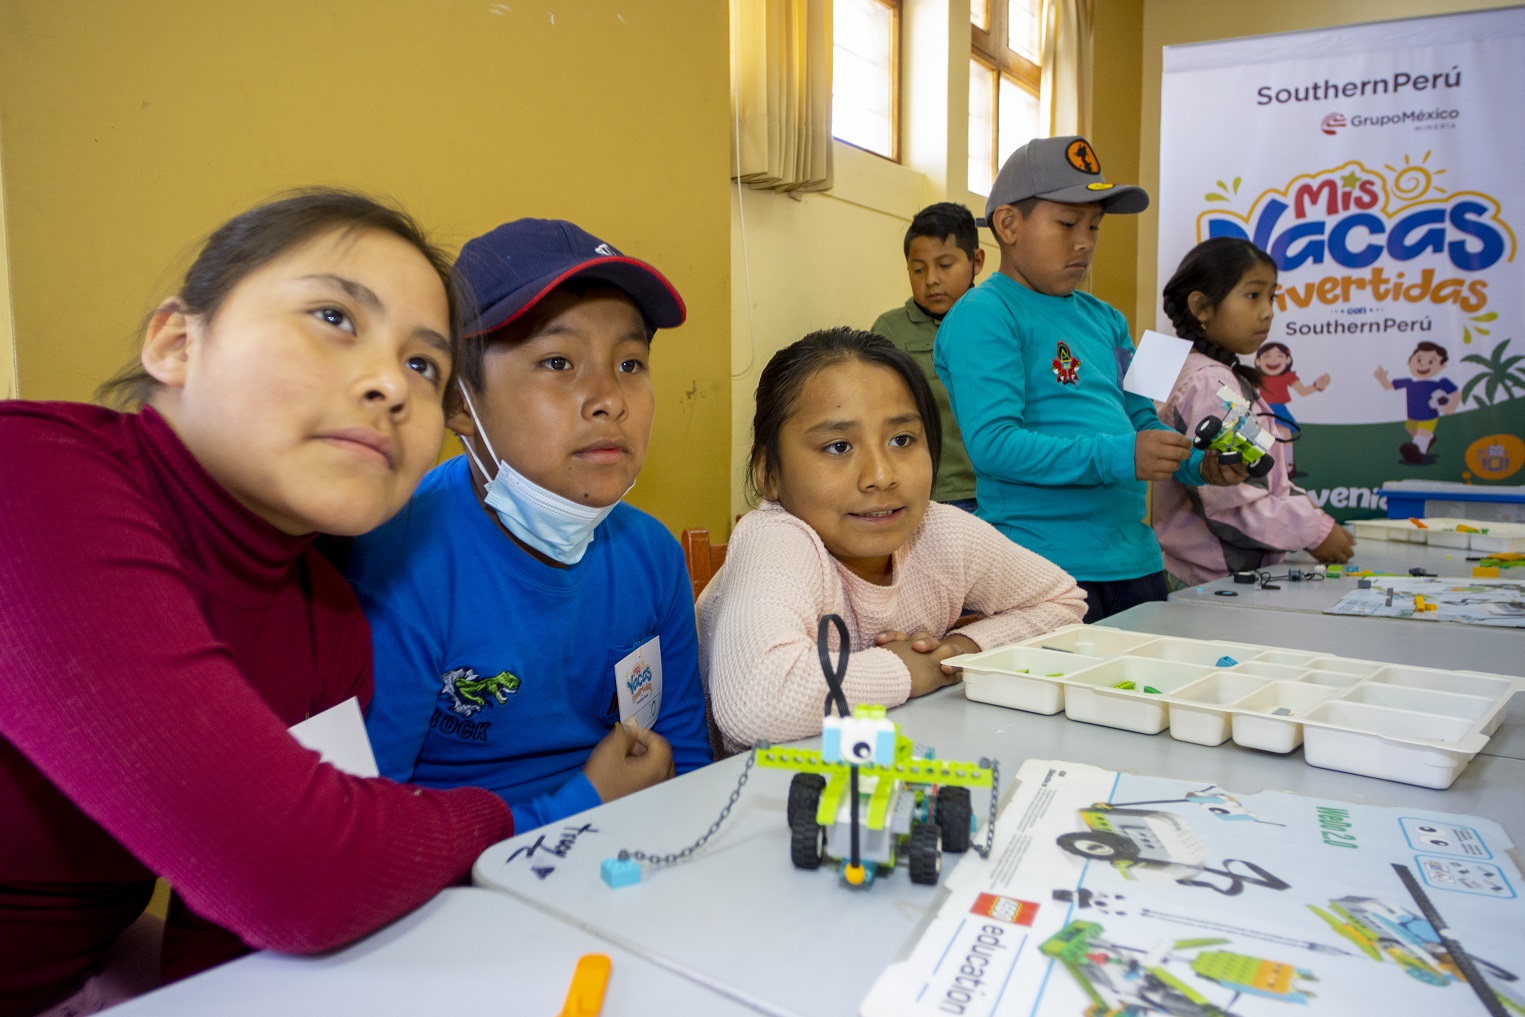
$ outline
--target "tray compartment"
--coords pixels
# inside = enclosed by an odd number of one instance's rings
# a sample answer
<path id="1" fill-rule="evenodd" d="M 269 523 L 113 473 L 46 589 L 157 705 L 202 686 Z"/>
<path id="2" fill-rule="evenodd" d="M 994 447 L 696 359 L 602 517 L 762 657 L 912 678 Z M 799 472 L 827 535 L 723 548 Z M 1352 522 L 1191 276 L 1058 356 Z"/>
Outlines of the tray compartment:
<path id="1" fill-rule="evenodd" d="M 1441 717 L 1356 702 L 1330 701 L 1309 712 L 1304 731 L 1304 759 L 1311 765 L 1440 789 L 1449 787 L 1476 752 L 1449 748 L 1443 743 L 1456 741 L 1471 731 L 1471 723 L 1459 718 Z"/>
<path id="2" fill-rule="evenodd" d="M 1367 677 L 1374 673 L 1382 667 L 1380 663 L 1330 656 L 1325 656 L 1314 659 L 1308 666 L 1310 670 L 1341 673 L 1361 678 Z"/>
<path id="3" fill-rule="evenodd" d="M 967 699 L 1048 715 L 1060 712 L 1064 706 L 1064 684 L 1059 679 L 1102 662 L 1099 658 L 1016 645 L 970 655 L 953 661 L 963 668 L 963 688 Z"/>
<path id="4" fill-rule="evenodd" d="M 1238 703 L 1232 718 L 1232 736 L 1235 743 L 1245 747 L 1284 754 L 1292 751 L 1302 744 L 1304 736 L 1303 726 L 1298 719 L 1328 699 L 1336 691 L 1331 688 L 1303 682 L 1280 681 L 1272 683 Z M 1277 714 L 1276 710 L 1287 710 L 1286 714 Z"/>
<path id="5" fill-rule="evenodd" d="M 1343 701 L 1395 708 L 1472 722 L 1489 714 L 1501 705 L 1495 699 L 1399 686 L 1362 683 L 1344 695 Z"/>
<path id="6" fill-rule="evenodd" d="M 1258 654 L 1262 648 L 1254 645 L 1178 638 L 1161 638 L 1128 651 L 1128 655 L 1196 665 L 1218 666 L 1218 661 L 1226 656 L 1233 658 L 1236 663 L 1248 660 Z"/>
<path id="7" fill-rule="evenodd" d="M 1297 681 L 1306 672 L 1306 668 L 1264 663 L 1258 659 L 1237 665 L 1232 670 L 1236 672 L 1273 680 L 1290 681 Z"/>
<path id="8" fill-rule="evenodd" d="M 1514 686 L 1508 679 L 1464 672 L 1451 672 L 1428 669 L 1392 666 L 1379 669 L 1369 680 L 1374 684 L 1448 692 L 1467 695 L 1497 697 L 1507 695 Z"/>
<path id="9" fill-rule="evenodd" d="M 1150 734 L 1164 730 L 1168 723 L 1169 705 L 1164 697 L 1190 683 L 1214 673 L 1214 668 L 1136 657 L 1119 657 L 1070 676 L 1065 699 L 1065 714 L 1071 719 Z M 1118 689 L 1113 687 L 1122 682 L 1134 682 L 1135 690 Z M 1145 685 L 1159 690 L 1157 694 L 1142 692 Z"/>
<path id="10" fill-rule="evenodd" d="M 1075 625 L 1053 631 L 1047 635 L 1024 641 L 1021 645 L 1042 649 L 1053 649 L 1096 658 L 1109 658 L 1128 653 L 1138 647 L 1161 638 L 1157 635 L 1133 632 L 1093 625 Z"/>
<path id="11" fill-rule="evenodd" d="M 1255 658 L 1253 662 L 1301 668 L 1307 668 L 1312 661 L 1320 656 L 1319 654 L 1298 651 L 1275 649 L 1268 649 Z"/>
<path id="12" fill-rule="evenodd" d="M 1176 739 L 1211 746 L 1218 745 L 1227 740 L 1231 732 L 1231 713 L 1224 708 L 1241 700 L 1265 686 L 1268 680 L 1226 670 L 1216 673 L 1183 687 L 1175 693 L 1169 713 L 1170 734 Z"/>

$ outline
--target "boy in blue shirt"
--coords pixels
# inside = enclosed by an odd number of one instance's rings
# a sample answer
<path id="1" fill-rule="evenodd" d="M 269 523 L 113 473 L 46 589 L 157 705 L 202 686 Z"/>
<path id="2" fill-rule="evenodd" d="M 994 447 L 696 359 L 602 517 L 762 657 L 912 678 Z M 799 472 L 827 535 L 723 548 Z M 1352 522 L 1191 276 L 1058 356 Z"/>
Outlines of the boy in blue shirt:
<path id="1" fill-rule="evenodd" d="M 699 675 L 692 591 L 680 546 L 657 520 L 621 502 L 643 465 L 655 406 L 648 364 L 654 330 L 680 325 L 687 315 L 680 296 L 655 268 L 625 256 L 569 222 L 525 219 L 511 222 L 465 244 L 454 271 L 480 311 L 468 327 L 455 408 L 447 421 L 469 452 L 431 470 L 401 514 L 355 543 L 346 571 L 373 628 L 376 686 L 366 723 L 382 775 L 431 787 L 482 786 L 509 802 L 519 832 L 556 821 L 711 761 Z"/>
<path id="2" fill-rule="evenodd" d="M 1074 136 L 1033 140 L 1009 156 L 991 189 L 984 216 L 1001 250 L 1000 268 L 950 310 L 939 332 L 934 361 L 949 393 L 977 478 L 978 513 L 1015 541 L 1060 565 L 1088 592 L 1087 623 L 1168 595 L 1160 548 L 1145 519 L 1147 481 L 1174 477 L 1186 485 L 1239 483 L 1246 474 L 1244 466 L 1223 467 L 1159 420 L 1151 401 L 1120 387 L 1134 348 L 1122 313 L 1077 288 L 1089 268 L 1104 213 L 1136 214 L 1148 207 L 1148 196 L 1140 187 L 1107 183 L 1088 141 Z"/>

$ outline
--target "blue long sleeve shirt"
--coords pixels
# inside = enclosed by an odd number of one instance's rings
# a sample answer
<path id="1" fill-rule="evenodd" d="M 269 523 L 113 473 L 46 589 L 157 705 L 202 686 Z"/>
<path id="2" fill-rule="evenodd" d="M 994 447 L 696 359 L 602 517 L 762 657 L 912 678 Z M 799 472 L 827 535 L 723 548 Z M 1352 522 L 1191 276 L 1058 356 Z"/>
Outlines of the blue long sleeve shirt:
<path id="1" fill-rule="evenodd" d="M 600 804 L 599 796 L 581 770 L 593 748 L 619 720 L 614 666 L 631 651 L 659 635 L 662 669 L 661 709 L 654 730 L 670 741 L 679 774 L 712 761 L 699 676 L 692 589 L 680 547 L 660 522 L 622 503 L 601 523 L 583 560 L 563 570 L 537 561 L 506 536 L 478 502 L 464 455 L 431 470 L 400 515 L 356 542 L 346 571 L 372 626 L 376 688 L 366 721 L 381 774 L 430 787 L 481 786 L 508 801 L 519 833 Z"/>
<path id="2" fill-rule="evenodd" d="M 1157 572 L 1164 567 L 1160 549 L 1145 519 L 1147 486 L 1135 476 L 1134 448 L 1137 431 L 1165 429 L 1149 399 L 1123 391 L 1121 383 L 1134 350 L 1124 317 L 1113 307 L 1081 291 L 1061 298 L 1038 293 L 997 272 L 955 304 L 938 332 L 933 364 L 947 388 L 977 479 L 978 514 L 1023 546 L 1053 561 L 1081 581 L 1129 580 Z M 1201 453 L 1196 450 L 1174 475 L 1185 485 L 1201 485 Z"/>

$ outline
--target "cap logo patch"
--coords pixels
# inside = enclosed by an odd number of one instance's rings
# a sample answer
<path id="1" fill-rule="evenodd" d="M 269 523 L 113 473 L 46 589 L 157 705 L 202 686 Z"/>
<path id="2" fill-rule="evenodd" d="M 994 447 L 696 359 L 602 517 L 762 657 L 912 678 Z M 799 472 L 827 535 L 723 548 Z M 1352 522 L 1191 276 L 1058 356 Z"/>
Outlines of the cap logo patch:
<path id="1" fill-rule="evenodd" d="M 1100 174 L 1101 170 L 1098 160 L 1088 143 L 1083 139 L 1076 139 L 1066 147 L 1066 158 L 1070 165 L 1075 169 L 1088 174 L 1095 175 Z"/>
<path id="2" fill-rule="evenodd" d="M 1099 191 L 1112 188 L 1115 184 L 1109 183 L 1094 182 L 1086 185 L 1088 190 Z"/>
<path id="3" fill-rule="evenodd" d="M 616 256 L 616 253 L 612 247 L 606 243 L 601 243 L 594 249 L 594 253 L 604 256 Z"/>

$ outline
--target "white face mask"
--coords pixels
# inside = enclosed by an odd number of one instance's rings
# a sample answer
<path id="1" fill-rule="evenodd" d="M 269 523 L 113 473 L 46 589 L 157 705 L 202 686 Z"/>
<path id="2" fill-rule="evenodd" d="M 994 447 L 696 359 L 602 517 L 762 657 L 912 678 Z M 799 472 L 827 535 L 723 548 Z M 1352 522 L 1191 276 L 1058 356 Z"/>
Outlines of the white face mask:
<path id="1" fill-rule="evenodd" d="M 462 443 L 483 476 L 491 476 L 485 487 L 485 502 L 498 516 L 503 525 L 523 543 L 562 564 L 571 565 L 580 561 L 593 541 L 596 528 L 613 510 L 615 505 L 598 508 L 581 505 L 536 485 L 496 456 L 466 388 L 462 383 L 461 390 L 479 436 L 497 465 L 495 473 L 490 473 L 479 458 L 471 442 L 462 437 Z"/>

